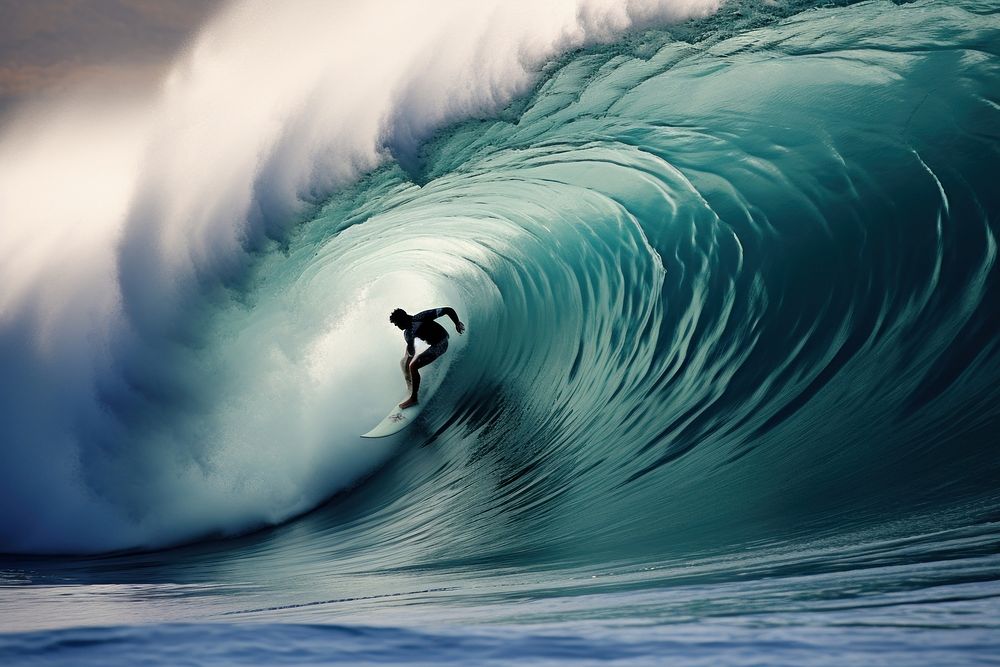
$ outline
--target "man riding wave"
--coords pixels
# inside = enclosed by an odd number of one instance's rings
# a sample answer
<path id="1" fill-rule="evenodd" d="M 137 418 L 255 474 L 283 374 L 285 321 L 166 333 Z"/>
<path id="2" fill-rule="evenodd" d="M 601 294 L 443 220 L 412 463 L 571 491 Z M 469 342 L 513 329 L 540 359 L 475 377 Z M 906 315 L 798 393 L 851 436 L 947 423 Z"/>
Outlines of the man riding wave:
<path id="1" fill-rule="evenodd" d="M 465 325 L 460 320 L 455 310 L 449 307 L 443 307 L 422 311 L 412 316 L 399 308 L 393 310 L 389 317 L 390 322 L 402 330 L 406 345 L 406 350 L 400 363 L 410 395 L 408 399 L 398 405 L 401 409 L 417 405 L 420 382 L 419 369 L 429 364 L 445 353 L 448 347 L 449 334 L 444 327 L 433 320 L 446 315 L 452 320 L 457 331 L 461 335 L 465 330 Z M 430 346 L 415 357 L 414 338 L 420 338 Z"/>

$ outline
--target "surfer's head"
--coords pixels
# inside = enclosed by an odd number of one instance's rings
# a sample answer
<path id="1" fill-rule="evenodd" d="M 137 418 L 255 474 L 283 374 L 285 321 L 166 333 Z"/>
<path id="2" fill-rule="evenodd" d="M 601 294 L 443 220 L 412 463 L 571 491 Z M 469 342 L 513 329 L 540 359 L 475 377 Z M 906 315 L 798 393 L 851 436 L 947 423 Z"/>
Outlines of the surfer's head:
<path id="1" fill-rule="evenodd" d="M 389 317 L 389 321 L 401 330 L 404 330 L 409 327 L 412 322 L 412 318 L 405 310 L 398 308 L 393 310 Z"/>

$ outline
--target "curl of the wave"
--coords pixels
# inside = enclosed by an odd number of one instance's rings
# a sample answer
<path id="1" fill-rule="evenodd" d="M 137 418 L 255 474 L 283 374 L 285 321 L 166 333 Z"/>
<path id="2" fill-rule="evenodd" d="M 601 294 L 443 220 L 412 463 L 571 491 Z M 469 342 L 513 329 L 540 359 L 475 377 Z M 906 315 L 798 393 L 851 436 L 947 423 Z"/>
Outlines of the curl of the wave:
<path id="1" fill-rule="evenodd" d="M 493 113 L 530 88 L 544 63 L 566 50 L 613 39 L 628 29 L 707 14 L 719 4 L 709 0 L 577 0 L 564 2 L 298 3 L 293 7 L 258 1 L 233 4 L 212 21 L 177 62 L 154 99 L 131 98 L 99 103 L 81 96 L 55 108 L 26 109 L 6 127 L 0 149 L 0 356 L 4 372 L 0 385 L 0 551 L 73 552 L 160 545 L 212 532 L 231 533 L 302 512 L 376 465 L 386 452 L 352 445 L 341 435 L 358 432 L 373 413 L 366 406 L 385 403 L 399 378 L 369 360 L 393 354 L 388 333 L 367 333 L 392 305 L 418 307 L 452 297 L 424 247 L 381 256 L 315 267 L 324 287 L 298 300 L 295 294 L 250 321 L 239 314 L 256 308 L 246 272 L 260 252 L 284 243 L 295 222 L 328 193 L 393 158 L 405 163 L 436 128 L 464 117 Z"/>

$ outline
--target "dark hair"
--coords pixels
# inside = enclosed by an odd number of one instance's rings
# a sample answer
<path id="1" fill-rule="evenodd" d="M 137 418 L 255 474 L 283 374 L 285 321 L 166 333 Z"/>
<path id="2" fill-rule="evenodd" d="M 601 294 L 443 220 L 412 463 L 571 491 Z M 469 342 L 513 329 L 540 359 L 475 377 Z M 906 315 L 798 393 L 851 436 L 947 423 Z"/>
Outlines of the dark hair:
<path id="1" fill-rule="evenodd" d="M 398 327 L 402 328 L 408 325 L 412 318 L 406 311 L 400 308 L 396 308 L 391 313 L 389 317 L 390 322 Z"/>

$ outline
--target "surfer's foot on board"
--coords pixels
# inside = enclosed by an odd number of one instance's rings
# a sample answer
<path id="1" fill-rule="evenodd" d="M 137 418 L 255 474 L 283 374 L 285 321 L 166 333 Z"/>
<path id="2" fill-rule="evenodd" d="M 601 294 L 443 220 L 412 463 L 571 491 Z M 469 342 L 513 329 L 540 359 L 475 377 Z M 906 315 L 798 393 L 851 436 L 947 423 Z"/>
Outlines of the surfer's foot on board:
<path id="1" fill-rule="evenodd" d="M 418 400 L 412 397 L 399 404 L 399 409 L 404 409 L 418 404 Z"/>

